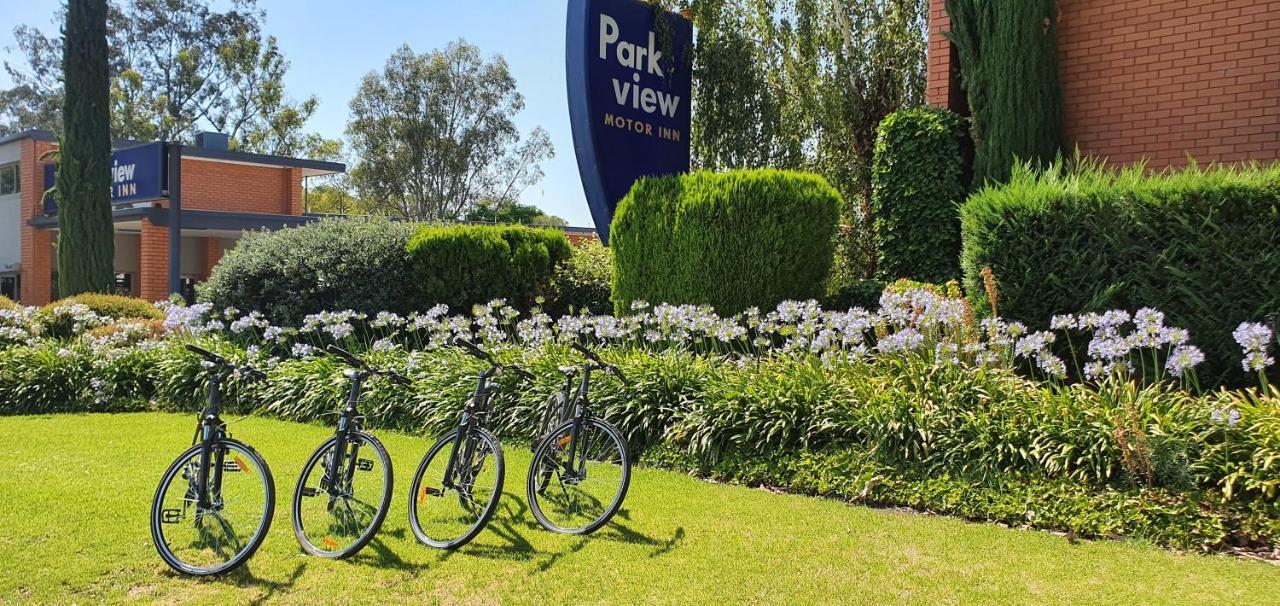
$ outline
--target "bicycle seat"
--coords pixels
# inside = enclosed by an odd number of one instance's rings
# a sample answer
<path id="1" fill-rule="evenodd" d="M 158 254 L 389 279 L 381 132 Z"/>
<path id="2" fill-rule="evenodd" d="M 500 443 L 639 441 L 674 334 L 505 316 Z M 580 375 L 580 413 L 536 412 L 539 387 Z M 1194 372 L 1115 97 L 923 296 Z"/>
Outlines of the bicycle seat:
<path id="1" fill-rule="evenodd" d="M 578 367 L 570 366 L 557 366 L 558 370 L 563 374 L 568 377 L 574 377 L 579 371 Z"/>

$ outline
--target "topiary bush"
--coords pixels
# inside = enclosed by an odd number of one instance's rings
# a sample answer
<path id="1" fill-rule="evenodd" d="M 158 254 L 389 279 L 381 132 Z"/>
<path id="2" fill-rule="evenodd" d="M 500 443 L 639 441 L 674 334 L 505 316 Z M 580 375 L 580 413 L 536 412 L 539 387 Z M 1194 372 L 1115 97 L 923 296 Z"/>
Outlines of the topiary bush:
<path id="1" fill-rule="evenodd" d="M 527 309 L 547 291 L 556 268 L 570 256 L 571 247 L 563 233 L 557 230 L 510 226 L 432 226 L 419 228 L 407 245 L 416 299 L 426 305 L 443 303 L 458 311 L 468 311 L 471 306 L 502 297 L 515 307 Z"/>
<path id="2" fill-rule="evenodd" d="M 405 247 L 419 226 L 382 219 L 335 218 L 274 232 L 248 232 L 235 248 L 227 252 L 214 269 L 209 280 L 198 288 L 198 299 L 221 306 L 258 311 L 274 322 L 298 324 L 306 315 L 322 311 L 347 309 L 373 314 L 383 310 L 405 313 L 417 308 L 416 289 L 409 276 L 411 264 Z"/>
<path id="3" fill-rule="evenodd" d="M 614 254 L 613 299 L 617 313 L 627 313 L 635 300 L 678 304 L 709 304 L 723 314 L 732 314 L 753 306 L 768 309 L 787 299 L 822 299 L 833 263 L 835 236 L 841 197 L 822 177 L 811 174 L 765 169 L 648 178 L 640 180 L 618 206 L 610 231 Z"/>
<path id="4" fill-rule="evenodd" d="M 588 312 L 594 314 L 607 314 L 612 312 L 611 289 L 613 256 L 612 250 L 593 240 L 573 247 L 572 255 L 557 270 L 552 282 L 555 297 L 547 306 L 547 311 L 553 315 Z"/>
<path id="5" fill-rule="evenodd" d="M 879 126 L 872 169 L 872 215 L 878 274 L 884 279 L 910 278 L 930 282 L 943 282 L 959 277 L 960 229 L 958 208 L 968 191 L 967 138 L 964 120 L 952 112 L 938 108 L 916 108 L 896 112 L 886 117 Z"/>
<path id="6" fill-rule="evenodd" d="M 962 207 L 964 285 L 979 309 L 989 307 L 982 279 L 983 268 L 990 267 L 999 284 L 998 312 L 1003 316 L 1042 326 L 1057 314 L 1150 306 L 1166 313 L 1170 324 L 1189 328 L 1193 342 L 1204 350 L 1209 362 L 1199 373 L 1206 385 L 1240 378 L 1238 345 L 1232 339 L 1232 330 L 1243 318 L 1259 321 L 1280 310 L 1280 163 L 1265 167 L 1188 169 L 1151 176 L 1140 166 L 1117 172 L 1087 161 L 1071 171 L 1060 165 L 1038 175 L 1024 166 L 1016 170 L 1008 186 L 985 188 Z"/>
<path id="7" fill-rule="evenodd" d="M 0 311 L 11 310 L 20 306 L 9 298 L 4 296 L 0 296 Z"/>

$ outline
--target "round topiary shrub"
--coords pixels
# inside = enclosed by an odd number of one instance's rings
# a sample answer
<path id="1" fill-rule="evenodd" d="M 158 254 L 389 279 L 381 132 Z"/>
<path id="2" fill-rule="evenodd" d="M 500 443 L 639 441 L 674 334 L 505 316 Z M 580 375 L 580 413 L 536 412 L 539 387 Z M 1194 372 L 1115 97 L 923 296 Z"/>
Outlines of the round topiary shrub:
<path id="1" fill-rule="evenodd" d="M 227 252 L 214 269 L 209 280 L 198 288 L 199 299 L 219 306 L 258 311 L 275 323 L 299 324 L 306 315 L 322 311 L 347 309 L 370 314 L 385 311 L 408 313 L 417 307 L 416 288 L 410 276 L 410 265 L 406 245 L 419 227 L 415 224 L 372 218 L 333 218 L 274 232 L 248 232 L 234 249 Z"/>
<path id="2" fill-rule="evenodd" d="M 812 174 L 765 169 L 707 173 L 641 179 L 618 205 L 611 229 L 610 243 L 614 254 L 613 299 L 617 313 L 627 313 L 635 300 L 678 304 L 709 304 L 722 314 L 735 314 L 751 306 L 768 309 L 787 299 L 822 299 L 833 264 L 836 228 L 841 197 L 822 177 Z"/>
<path id="3" fill-rule="evenodd" d="M 164 314 L 151 304 L 144 300 L 127 296 L 92 293 L 84 293 L 78 295 L 67 297 L 46 305 L 42 310 L 47 313 L 57 308 L 78 304 L 88 307 L 90 311 L 113 320 L 131 319 L 148 320 L 154 320 L 163 319 Z"/>

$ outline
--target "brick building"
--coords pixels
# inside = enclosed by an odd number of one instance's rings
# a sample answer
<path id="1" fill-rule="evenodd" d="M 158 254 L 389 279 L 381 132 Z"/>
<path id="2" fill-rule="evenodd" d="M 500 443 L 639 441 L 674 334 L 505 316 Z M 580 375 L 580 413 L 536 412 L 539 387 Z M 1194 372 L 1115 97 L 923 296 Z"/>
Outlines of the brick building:
<path id="1" fill-rule="evenodd" d="M 1280 160 L 1280 36 L 1280 0 L 1059 0 L 1058 42 L 1061 78 L 1064 91 L 1066 144 L 1119 165 L 1146 159 L 1152 168 L 1184 165 L 1188 155 L 1200 163 Z M 943 0 L 930 0 L 928 103 L 967 113 L 954 52 L 943 34 L 950 26 Z"/>
<path id="2" fill-rule="evenodd" d="M 344 172 L 343 164 L 228 151 L 223 137 L 200 137 L 200 145 L 183 147 L 180 169 L 180 251 L 176 260 L 171 258 L 169 243 L 171 231 L 168 192 L 160 192 L 160 179 L 156 179 L 157 196 L 138 195 L 118 197 L 113 184 L 113 214 L 115 229 L 115 266 L 119 291 L 150 300 L 165 299 L 173 290 L 189 294 L 194 284 L 206 278 L 225 250 L 233 246 L 245 229 L 275 229 L 302 224 L 316 217 L 304 213 L 303 179 Z M 55 297 L 57 209 L 43 195 L 51 181 L 53 159 L 43 157 L 58 146 L 52 132 L 28 131 L 0 138 L 0 293 L 32 306 L 47 303 Z M 118 161 L 125 149 L 138 149 L 137 144 L 119 144 L 115 155 Z M 171 275 L 180 276 L 179 284 L 171 284 Z"/>

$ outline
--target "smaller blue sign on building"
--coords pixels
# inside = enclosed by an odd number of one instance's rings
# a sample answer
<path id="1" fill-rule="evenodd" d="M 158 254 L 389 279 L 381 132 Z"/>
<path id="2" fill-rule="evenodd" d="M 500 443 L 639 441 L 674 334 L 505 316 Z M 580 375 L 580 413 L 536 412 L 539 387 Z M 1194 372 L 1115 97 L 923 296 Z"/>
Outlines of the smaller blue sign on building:
<path id="1" fill-rule="evenodd" d="M 124 204 L 165 198 L 167 184 L 166 143 L 155 142 L 116 150 L 112 153 L 112 163 L 110 167 L 111 181 L 111 204 Z M 44 167 L 45 191 L 55 186 L 55 165 L 49 164 Z M 44 202 L 46 215 L 57 213 L 56 201 L 47 195 Z"/>

